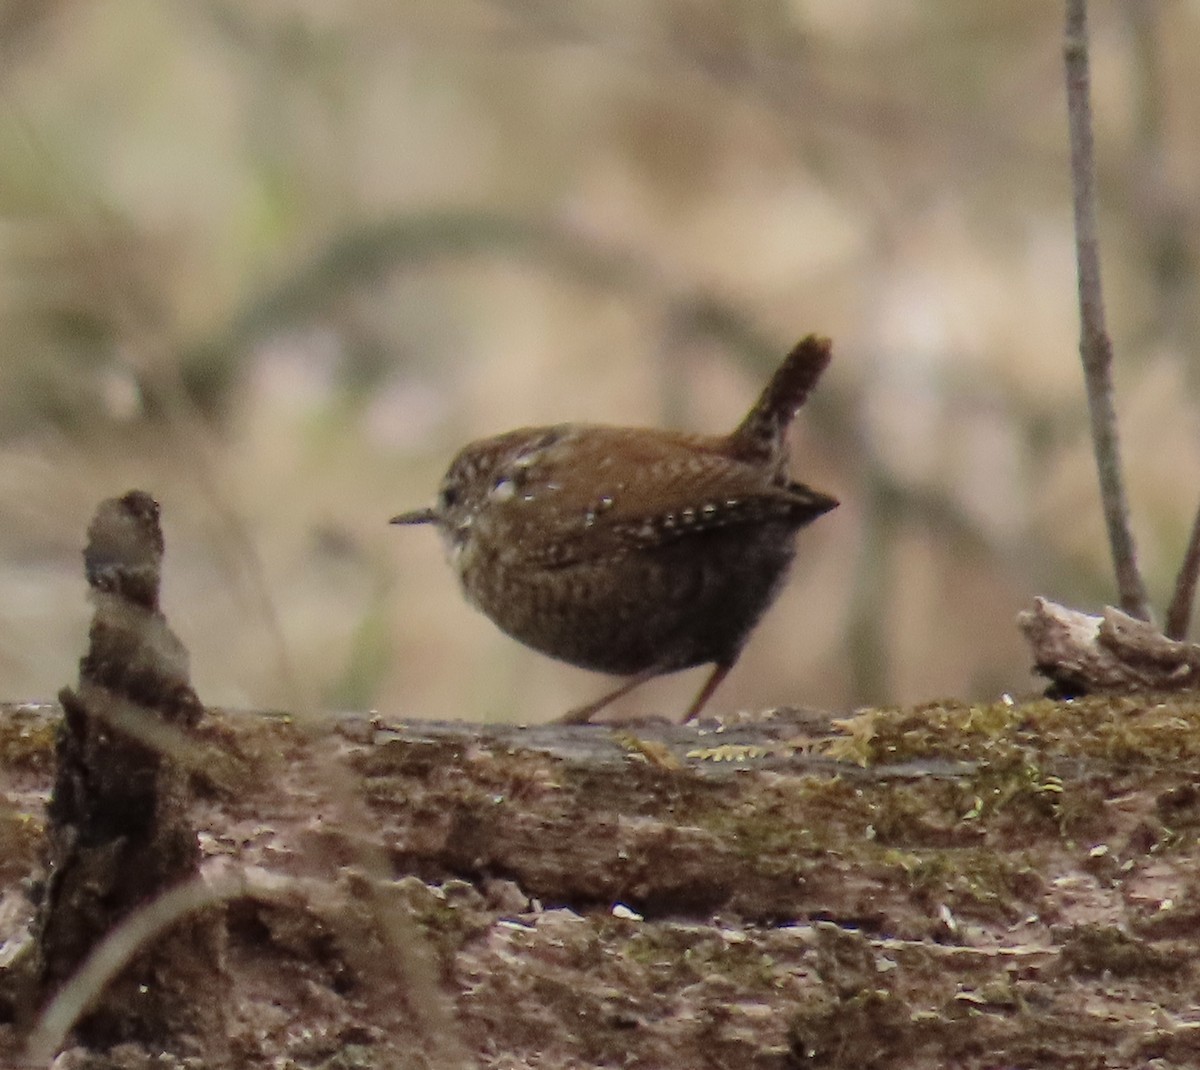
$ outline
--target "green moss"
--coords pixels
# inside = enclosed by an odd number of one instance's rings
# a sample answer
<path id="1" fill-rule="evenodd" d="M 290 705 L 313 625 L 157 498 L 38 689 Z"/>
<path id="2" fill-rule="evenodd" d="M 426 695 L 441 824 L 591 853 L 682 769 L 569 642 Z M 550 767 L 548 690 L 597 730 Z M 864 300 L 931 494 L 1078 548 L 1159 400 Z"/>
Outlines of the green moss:
<path id="1" fill-rule="evenodd" d="M 59 720 L 57 716 L 48 716 L 46 708 L 31 708 L 18 706 L 4 706 L 3 715 L 0 719 L 0 768 L 11 769 L 22 769 L 35 772 L 48 772 L 53 766 L 57 728 Z"/>
<path id="2" fill-rule="evenodd" d="M 1071 701 L 1038 700 L 1024 703 L 967 704 L 954 702 L 932 703 L 912 708 L 884 708 L 868 710 L 839 724 L 846 734 L 828 747 L 829 755 L 867 766 L 937 758 L 975 762 L 1013 760 L 1014 752 L 1033 753 L 1047 757 L 1085 757 L 1116 764 L 1159 765 L 1200 759 L 1200 697 L 1189 695 L 1148 695 L 1132 696 L 1097 696 Z"/>
<path id="3" fill-rule="evenodd" d="M 1036 901 L 1044 892 L 1044 883 L 1035 866 L 1022 857 L 980 848 L 931 851 L 917 853 L 891 852 L 887 860 L 904 872 L 911 893 L 920 901 L 939 906 L 944 905 L 957 914 L 1010 923 L 1029 912 L 1029 903 Z"/>
<path id="4" fill-rule="evenodd" d="M 455 954 L 467 943 L 487 931 L 489 921 L 480 909 L 471 910 L 443 902 L 414 911 L 414 916 L 423 933 L 439 952 L 443 962 L 449 968 Z"/>
<path id="5" fill-rule="evenodd" d="M 795 1065 L 815 1067 L 846 1068 L 871 1068 L 894 1065 L 898 1056 L 911 1050 L 914 1034 L 920 1027 L 914 1023 L 909 1007 L 904 1001 L 886 989 L 866 989 L 847 999 L 818 996 L 802 1006 L 793 1016 L 788 1033 L 790 1048 Z"/>
<path id="6" fill-rule="evenodd" d="M 39 855 L 44 826 L 40 819 L 13 809 L 0 809 L 0 879 L 9 882 L 18 879 L 26 874 L 33 868 Z"/>
<path id="7" fill-rule="evenodd" d="M 319 1064 L 320 1070 L 369 1070 L 379 1064 L 380 1054 L 374 1047 L 366 1044 L 347 1044 L 340 1047 L 338 1051 L 326 1061 Z"/>
<path id="8" fill-rule="evenodd" d="M 1092 976 L 1107 975 L 1124 978 L 1172 974 L 1192 970 L 1190 957 L 1167 953 L 1136 937 L 1130 935 L 1114 927 L 1100 926 L 1079 926 L 1070 931 L 1063 940 L 1060 959 L 1063 969 L 1073 975 Z"/>
<path id="9" fill-rule="evenodd" d="M 605 942 L 621 960 L 627 959 L 646 972 L 640 975 L 666 990 L 678 988 L 719 976 L 727 983 L 747 992 L 760 992 L 778 987 L 784 972 L 778 961 L 754 942 L 712 929 L 660 929 L 638 924 L 636 929 L 627 928 L 618 935 L 611 932 Z"/>

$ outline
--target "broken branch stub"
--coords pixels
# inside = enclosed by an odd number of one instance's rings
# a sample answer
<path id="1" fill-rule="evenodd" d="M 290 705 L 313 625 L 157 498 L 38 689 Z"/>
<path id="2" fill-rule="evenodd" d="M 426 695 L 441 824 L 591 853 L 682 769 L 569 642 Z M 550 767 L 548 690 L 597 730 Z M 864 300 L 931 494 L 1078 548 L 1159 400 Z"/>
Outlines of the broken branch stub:
<path id="1" fill-rule="evenodd" d="M 49 876 L 35 926 L 28 1017 L 41 1010 L 80 969 L 112 929 L 168 891 L 198 877 L 200 856 L 197 831 L 190 819 L 191 785 L 183 754 L 205 709 L 190 684 L 187 652 L 158 607 L 163 547 L 158 504 L 141 490 L 101 502 L 89 528 L 84 560 L 94 612 L 77 686 L 60 692 L 63 713 L 56 744 L 56 777 L 48 809 L 47 829 Z M 129 962 L 110 984 L 91 995 L 72 1033 L 75 1041 L 98 1049 L 129 1040 L 183 1053 L 224 1035 L 223 1007 L 218 997 L 224 936 L 221 912 L 213 907 L 185 917 L 149 944 L 128 949 Z"/>
<path id="2" fill-rule="evenodd" d="M 1092 616 L 1037 597 L 1034 608 L 1018 615 L 1018 624 L 1032 648 L 1036 670 L 1051 681 L 1056 691 L 1066 695 L 1131 692 L 1195 690 L 1200 682 L 1200 645 L 1170 639 L 1154 626 L 1113 607 L 1105 607 L 1103 616 Z"/>

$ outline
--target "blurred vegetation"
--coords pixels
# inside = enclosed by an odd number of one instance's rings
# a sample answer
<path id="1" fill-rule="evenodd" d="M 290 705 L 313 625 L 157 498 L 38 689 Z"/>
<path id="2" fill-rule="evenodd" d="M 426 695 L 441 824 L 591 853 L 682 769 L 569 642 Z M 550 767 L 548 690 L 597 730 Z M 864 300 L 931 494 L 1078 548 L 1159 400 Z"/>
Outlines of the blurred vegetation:
<path id="1" fill-rule="evenodd" d="M 782 351 L 810 329 L 835 337 L 835 367 L 797 426 L 796 472 L 845 504 L 804 535 L 794 580 L 754 639 L 715 707 L 989 696 L 1033 687 L 1013 615 L 1037 592 L 1089 609 L 1113 597 L 1078 372 L 1059 4 L 859 0 L 446 0 L 404 3 L 0 1 L 0 509 L 0 695 L 46 697 L 73 676 L 87 615 L 76 555 L 97 499 L 141 484 L 162 500 L 168 539 L 166 601 L 207 701 L 249 706 L 375 706 L 401 716 L 545 717 L 600 691 L 602 683 L 521 650 L 463 604 L 430 533 L 389 531 L 387 516 L 429 500 L 447 459 L 469 438 L 526 423 L 574 418 L 719 429 L 733 425 Z M 1143 569 L 1160 608 L 1182 552 L 1200 484 L 1197 396 L 1200 80 L 1193 54 L 1200 12 L 1179 0 L 1112 0 L 1091 5 L 1104 265 L 1118 365 L 1118 406 Z M 664 681 L 636 701 L 678 710 L 693 683 Z"/>

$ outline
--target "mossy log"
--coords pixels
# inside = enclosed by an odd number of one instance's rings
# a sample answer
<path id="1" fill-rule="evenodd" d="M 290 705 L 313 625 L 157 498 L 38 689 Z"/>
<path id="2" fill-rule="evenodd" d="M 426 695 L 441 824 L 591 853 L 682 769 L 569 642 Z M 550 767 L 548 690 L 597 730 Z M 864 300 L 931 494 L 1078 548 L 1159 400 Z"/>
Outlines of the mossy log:
<path id="1" fill-rule="evenodd" d="M 228 906 L 230 1041 L 239 1065 L 354 1066 L 1041 1067 L 1193 1065 L 1200 1059 L 1196 942 L 1200 927 L 1200 701 L 1175 695 L 863 711 L 842 721 L 785 710 L 737 725 L 519 728 L 345 717 L 321 721 L 216 711 L 200 735 L 204 752 L 195 811 L 208 875 L 240 874 L 246 892 Z M 0 939 L 17 946 L 32 914 L 56 709 L 7 706 L 0 713 L 0 757 L 6 801 L 0 812 Z M 137 1065 L 137 1052 L 117 1048 L 96 1065 Z"/>

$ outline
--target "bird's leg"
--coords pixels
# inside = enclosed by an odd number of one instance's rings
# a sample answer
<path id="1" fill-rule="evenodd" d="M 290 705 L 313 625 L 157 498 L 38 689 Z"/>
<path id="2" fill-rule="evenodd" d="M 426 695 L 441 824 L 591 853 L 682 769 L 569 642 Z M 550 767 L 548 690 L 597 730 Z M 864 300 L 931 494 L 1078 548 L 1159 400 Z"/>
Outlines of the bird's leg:
<path id="1" fill-rule="evenodd" d="M 689 707 L 681 723 L 686 724 L 696 718 L 732 668 L 734 663 L 717 663 L 712 672 Z"/>
<path id="2" fill-rule="evenodd" d="M 557 719 L 555 723 L 570 725 L 588 724 L 594 714 L 639 686 L 662 674 L 662 669 L 651 668 L 642 671 L 624 682 L 617 688 L 588 704 L 571 710 Z M 717 663 L 680 722 L 685 724 L 696 718 L 733 667 L 732 663 Z"/>
<path id="3" fill-rule="evenodd" d="M 570 725 L 589 724 L 592 716 L 603 708 L 651 679 L 661 674 L 661 670 L 655 667 L 644 670 L 624 682 L 617 688 L 586 705 L 570 710 L 559 718 L 555 723 Z"/>

